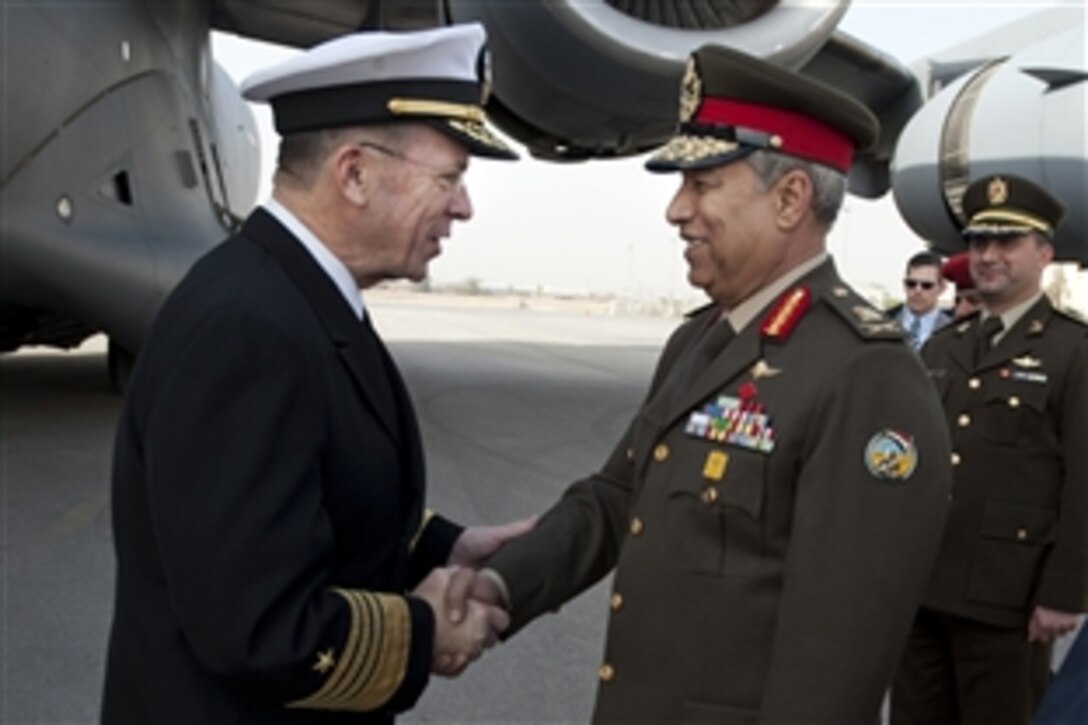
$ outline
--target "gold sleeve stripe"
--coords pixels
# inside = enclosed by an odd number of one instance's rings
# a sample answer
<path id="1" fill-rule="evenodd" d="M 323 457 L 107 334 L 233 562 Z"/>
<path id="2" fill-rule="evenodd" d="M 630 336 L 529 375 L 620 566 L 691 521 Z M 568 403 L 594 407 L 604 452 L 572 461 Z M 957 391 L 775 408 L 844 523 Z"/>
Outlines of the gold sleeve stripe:
<path id="1" fill-rule="evenodd" d="M 334 589 L 345 601 L 349 609 L 351 621 L 347 640 L 335 667 L 321 688 L 309 697 L 290 703 L 291 707 L 301 708 L 367 711 L 381 707 L 391 698 L 403 681 L 406 672 L 411 641 L 411 621 L 407 602 L 400 596 L 341 589 Z"/>
<path id="2" fill-rule="evenodd" d="M 414 550 L 419 540 L 431 519 L 435 514 L 433 510 L 429 509 L 425 509 L 423 515 L 420 526 L 415 533 L 410 543 L 409 551 Z"/>

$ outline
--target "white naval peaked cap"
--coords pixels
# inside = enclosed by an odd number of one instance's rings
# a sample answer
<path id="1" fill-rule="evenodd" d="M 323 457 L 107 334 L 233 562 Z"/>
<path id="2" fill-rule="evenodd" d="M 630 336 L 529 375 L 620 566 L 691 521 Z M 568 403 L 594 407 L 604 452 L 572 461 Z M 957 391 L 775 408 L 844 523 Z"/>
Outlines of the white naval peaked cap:
<path id="1" fill-rule="evenodd" d="M 281 135 L 341 127 L 402 121 L 424 122 L 466 146 L 470 154 L 503 159 L 517 158 L 516 154 L 486 126 L 484 109 L 490 85 L 485 29 L 478 22 L 421 31 L 370 31 L 353 33 L 319 44 L 284 62 L 254 73 L 241 84 L 245 99 L 271 103 L 275 127 Z"/>

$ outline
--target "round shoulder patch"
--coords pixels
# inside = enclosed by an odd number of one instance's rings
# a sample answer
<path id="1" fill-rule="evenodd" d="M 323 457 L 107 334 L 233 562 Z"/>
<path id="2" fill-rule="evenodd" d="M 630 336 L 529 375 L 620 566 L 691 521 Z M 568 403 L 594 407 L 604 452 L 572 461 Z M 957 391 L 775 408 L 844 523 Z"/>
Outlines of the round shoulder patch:
<path id="1" fill-rule="evenodd" d="M 918 453 L 912 438 L 905 434 L 887 429 L 876 433 L 869 441 L 864 452 L 865 464 L 870 473 L 876 478 L 884 480 L 894 480 L 905 481 L 912 475 L 917 465 Z"/>

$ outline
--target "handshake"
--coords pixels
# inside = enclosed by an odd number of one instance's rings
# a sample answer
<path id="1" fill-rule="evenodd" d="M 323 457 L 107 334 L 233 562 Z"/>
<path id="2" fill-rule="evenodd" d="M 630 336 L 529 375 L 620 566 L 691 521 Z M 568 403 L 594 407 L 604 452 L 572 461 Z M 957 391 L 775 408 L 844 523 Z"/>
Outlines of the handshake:
<path id="1" fill-rule="evenodd" d="M 497 642 L 499 635 L 509 627 L 510 620 L 505 607 L 504 595 L 497 579 L 489 573 L 482 573 L 470 567 L 451 566 L 435 569 L 419 584 L 412 594 L 430 604 L 435 619 L 432 673 L 447 677 L 455 677 L 462 673 L 469 664 L 477 659 Z"/>

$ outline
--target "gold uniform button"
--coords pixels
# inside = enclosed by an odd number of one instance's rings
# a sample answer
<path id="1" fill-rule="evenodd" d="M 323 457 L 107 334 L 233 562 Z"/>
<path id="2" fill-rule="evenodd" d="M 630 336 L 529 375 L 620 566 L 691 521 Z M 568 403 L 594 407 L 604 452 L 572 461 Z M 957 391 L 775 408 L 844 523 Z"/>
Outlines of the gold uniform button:
<path id="1" fill-rule="evenodd" d="M 621 594 L 617 592 L 612 594 L 610 600 L 610 606 L 613 611 L 618 611 L 623 605 L 623 598 Z"/>
<path id="2" fill-rule="evenodd" d="M 626 451 L 626 458 L 629 460 L 633 460 L 635 456 L 635 453 L 633 448 L 628 448 Z"/>
<path id="3" fill-rule="evenodd" d="M 1021 541 L 1027 540 L 1028 533 L 1025 528 L 1019 528 L 1016 534 L 1016 538 Z"/>
<path id="4" fill-rule="evenodd" d="M 957 418 L 957 423 L 959 427 L 966 427 L 970 426 L 971 420 L 970 416 L 967 414 L 962 414 Z"/>
<path id="5" fill-rule="evenodd" d="M 654 459 L 659 462 L 665 461 L 670 456 L 670 448 L 665 444 L 660 444 L 655 447 L 653 453 Z"/>
<path id="6" fill-rule="evenodd" d="M 711 504 L 717 501 L 719 494 L 717 489 L 713 488 L 705 488 L 701 495 L 702 501 L 707 504 Z"/>
<path id="7" fill-rule="evenodd" d="M 973 390 L 976 390 L 980 388 L 982 383 L 980 379 L 976 377 L 972 377 L 968 382 L 968 387 Z"/>
<path id="8" fill-rule="evenodd" d="M 952 466 L 958 466 L 961 462 L 961 456 L 956 452 L 952 452 L 950 458 Z"/>
<path id="9" fill-rule="evenodd" d="M 602 665 L 601 665 L 598 672 L 600 680 L 607 683 L 613 679 L 615 672 L 613 667 L 607 663 Z"/>
<path id="10" fill-rule="evenodd" d="M 641 534 L 644 528 L 644 525 L 641 519 L 637 518 L 632 519 L 630 526 L 630 533 L 635 536 L 637 536 Z"/>
<path id="11" fill-rule="evenodd" d="M 1021 402 L 1017 396 L 1011 396 L 1007 402 L 1009 407 L 1014 409 L 1019 407 Z"/>

